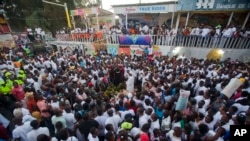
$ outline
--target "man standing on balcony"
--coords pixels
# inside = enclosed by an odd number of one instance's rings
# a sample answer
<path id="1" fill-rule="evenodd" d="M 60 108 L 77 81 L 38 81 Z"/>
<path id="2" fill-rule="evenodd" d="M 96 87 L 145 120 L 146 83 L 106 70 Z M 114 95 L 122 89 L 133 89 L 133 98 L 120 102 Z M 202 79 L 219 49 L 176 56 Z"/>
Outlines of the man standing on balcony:
<path id="1" fill-rule="evenodd" d="M 202 37 L 207 37 L 209 32 L 210 32 L 210 30 L 207 25 L 202 29 L 202 34 L 201 32 Z"/>
<path id="2" fill-rule="evenodd" d="M 201 31 L 201 30 L 198 25 L 197 27 L 192 29 L 190 35 L 195 36 L 199 36 Z"/>
<path id="3" fill-rule="evenodd" d="M 218 25 L 214 28 L 216 28 L 216 32 L 215 37 L 220 37 L 221 35 L 221 25 Z"/>
<path id="4" fill-rule="evenodd" d="M 145 35 L 148 34 L 149 34 L 149 28 L 147 24 L 145 24 L 142 29 L 144 35 L 145 33 Z"/>

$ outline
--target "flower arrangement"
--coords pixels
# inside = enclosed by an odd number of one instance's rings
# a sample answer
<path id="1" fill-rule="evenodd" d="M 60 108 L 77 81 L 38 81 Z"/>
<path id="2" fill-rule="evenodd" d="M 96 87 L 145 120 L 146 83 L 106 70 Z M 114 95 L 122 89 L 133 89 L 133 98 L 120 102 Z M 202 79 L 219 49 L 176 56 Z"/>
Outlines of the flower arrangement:
<path id="1" fill-rule="evenodd" d="M 123 92 L 123 91 L 126 87 L 125 83 L 121 83 L 117 86 L 113 85 L 115 84 L 110 84 L 104 92 L 104 96 L 111 98 L 116 96 L 119 94 L 117 93 Z"/>

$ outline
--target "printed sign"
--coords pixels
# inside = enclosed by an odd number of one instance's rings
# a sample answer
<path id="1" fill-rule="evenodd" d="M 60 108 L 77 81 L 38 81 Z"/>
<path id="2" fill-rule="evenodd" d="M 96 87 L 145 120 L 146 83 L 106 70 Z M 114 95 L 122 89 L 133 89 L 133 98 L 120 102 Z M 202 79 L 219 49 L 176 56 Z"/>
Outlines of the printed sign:
<path id="1" fill-rule="evenodd" d="M 130 47 L 128 46 L 120 46 L 118 49 L 118 55 L 124 54 L 129 55 L 130 55 Z"/>
<path id="2" fill-rule="evenodd" d="M 137 6 L 121 7 L 115 7 L 114 5 L 114 11 L 116 12 L 113 12 L 117 14 L 132 13 L 165 13 L 169 12 L 168 9 L 169 11 L 168 5 L 150 5 L 148 6 Z"/>
<path id="3" fill-rule="evenodd" d="M 132 56 L 136 55 L 137 56 L 142 56 L 144 52 L 143 49 L 143 47 L 136 45 L 131 45 L 130 48 L 130 52 Z"/>
<path id="4" fill-rule="evenodd" d="M 79 16 L 84 15 L 84 9 L 77 9 L 75 10 L 70 10 L 71 17 L 72 16 Z"/>
<path id="5" fill-rule="evenodd" d="M 245 10 L 243 9 L 248 10 L 250 7 L 250 1 L 248 0 L 187 0 L 179 0 L 178 3 L 178 8 L 176 8 L 180 11 L 184 11 L 201 10 Z"/>
<path id="6" fill-rule="evenodd" d="M 97 7 L 94 7 L 90 8 L 82 9 L 70 10 L 70 15 L 73 16 L 81 16 L 85 14 L 89 15 L 92 14 L 98 14 L 99 12 L 99 8 Z"/>
<path id="7" fill-rule="evenodd" d="M 176 104 L 176 110 L 179 111 L 185 110 L 187 106 L 189 97 L 190 95 L 190 91 L 187 91 L 182 89 L 181 88 L 180 93 L 178 100 Z"/>
<path id="8" fill-rule="evenodd" d="M 221 92 L 223 94 L 229 98 L 233 95 L 233 94 L 242 84 L 242 83 L 239 79 L 235 78 L 231 79 L 229 83 Z"/>

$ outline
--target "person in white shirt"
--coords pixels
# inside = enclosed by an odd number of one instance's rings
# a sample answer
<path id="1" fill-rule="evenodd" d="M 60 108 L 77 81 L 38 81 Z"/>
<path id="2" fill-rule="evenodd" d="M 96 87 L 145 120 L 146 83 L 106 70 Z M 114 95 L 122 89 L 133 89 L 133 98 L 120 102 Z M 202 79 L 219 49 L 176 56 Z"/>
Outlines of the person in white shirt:
<path id="1" fill-rule="evenodd" d="M 47 58 L 45 58 L 45 61 L 43 63 L 45 67 L 48 71 L 49 72 L 53 71 L 52 70 L 52 66 L 51 61 Z"/>
<path id="2" fill-rule="evenodd" d="M 207 27 L 209 26 L 205 26 L 202 30 L 201 36 L 204 37 L 206 37 L 210 31 L 211 30 Z"/>
<path id="3" fill-rule="evenodd" d="M 107 124 L 112 124 L 114 128 L 114 132 L 117 132 L 118 131 L 118 127 L 119 125 L 122 121 L 121 117 L 119 115 L 115 115 L 112 109 L 108 109 L 107 113 L 109 117 L 107 119 L 105 123 L 105 127 Z"/>
<path id="4" fill-rule="evenodd" d="M 222 33 L 222 37 L 231 37 L 232 33 L 231 35 L 231 29 L 228 27 L 227 27 L 223 29 Z"/>
<path id="5" fill-rule="evenodd" d="M 174 127 L 174 129 L 170 130 L 167 134 L 166 132 L 166 137 L 170 139 L 170 141 L 181 141 L 182 130 L 181 127 Z"/>
<path id="6" fill-rule="evenodd" d="M 216 31 L 215 37 L 220 37 L 221 35 L 221 26 L 219 25 L 218 25 L 214 28 L 216 28 L 215 32 Z"/>
<path id="7" fill-rule="evenodd" d="M 31 125 L 30 127 L 30 122 L 27 122 L 23 123 L 22 121 L 22 117 L 17 117 L 19 118 L 15 118 L 14 120 L 16 124 L 16 126 L 14 130 L 12 132 L 12 136 L 14 140 L 24 141 L 28 141 L 28 139 L 27 135 L 32 129 Z"/>
<path id="8" fill-rule="evenodd" d="M 101 107 L 97 109 L 97 117 L 96 115 L 95 119 L 99 124 L 99 138 L 104 138 L 105 136 L 105 123 L 108 117 L 103 114 L 103 108 Z"/>
<path id="9" fill-rule="evenodd" d="M 143 125 L 148 123 L 148 119 L 145 113 L 144 114 L 144 109 L 141 107 L 140 106 L 137 110 L 137 113 L 139 117 L 139 128 L 142 128 Z"/>
<path id="10" fill-rule="evenodd" d="M 125 102 L 124 105 L 125 110 L 124 111 L 120 111 L 122 120 L 124 120 L 126 115 L 131 114 L 129 115 L 135 116 L 135 114 L 133 110 L 131 109 L 129 109 L 129 105 L 130 107 L 129 103 Z"/>
<path id="11" fill-rule="evenodd" d="M 204 116 L 206 113 L 206 111 L 204 107 L 205 103 L 205 100 L 200 100 L 198 103 L 197 113 L 202 113 Z"/>
<path id="12" fill-rule="evenodd" d="M 68 128 L 72 131 L 74 131 L 74 125 L 76 121 L 75 117 L 71 110 L 71 106 L 70 105 L 66 105 L 65 109 L 65 113 L 63 113 L 63 117 L 65 118 L 67 127 Z"/>
<path id="13" fill-rule="evenodd" d="M 88 140 L 91 141 L 99 141 L 98 135 L 99 133 L 97 128 L 95 127 L 93 127 L 90 129 L 90 133 L 88 135 Z"/>
<path id="14" fill-rule="evenodd" d="M 152 113 L 151 116 L 151 122 L 149 131 L 152 135 L 153 134 L 153 130 L 156 129 L 160 129 L 160 123 L 158 118 L 156 114 L 154 113 Z"/>
<path id="15" fill-rule="evenodd" d="M 149 28 L 147 24 L 145 24 L 142 28 L 143 34 L 148 34 L 149 32 Z"/>
<path id="16" fill-rule="evenodd" d="M 30 122 L 30 126 L 33 128 L 27 135 L 28 140 L 26 141 L 37 141 L 37 136 L 41 135 L 39 134 L 44 134 L 48 136 L 50 136 L 49 129 L 46 127 L 40 127 L 40 125 L 39 121 L 35 120 L 34 120 Z"/>
<path id="17" fill-rule="evenodd" d="M 70 136 L 69 130 L 66 128 L 64 128 L 60 130 L 58 135 L 59 135 L 60 140 L 63 141 L 78 141 L 78 139 L 74 136 Z M 58 139 L 54 137 L 50 140 L 53 141 L 58 141 Z"/>
<path id="18" fill-rule="evenodd" d="M 199 95 L 202 90 L 203 92 L 203 94 L 207 92 L 208 88 L 205 87 L 205 83 L 202 79 L 199 83 L 199 84 L 195 90 L 196 91 L 195 94 L 197 97 Z M 199 102 L 198 100 L 197 102 Z"/>
<path id="19" fill-rule="evenodd" d="M 36 76 L 34 79 L 33 86 L 36 92 L 43 90 L 41 88 L 41 86 L 38 82 L 38 78 Z M 31 82 L 32 82 L 32 81 L 31 80 Z"/>
<path id="20" fill-rule="evenodd" d="M 23 103 L 21 102 L 16 102 L 15 105 L 15 109 L 13 110 L 13 114 L 16 118 L 17 117 L 23 116 L 30 115 L 30 113 L 28 109 L 27 108 L 23 108 Z M 21 114 L 18 114 L 19 113 Z M 18 116 L 15 116 L 16 115 Z"/>
<path id="21" fill-rule="evenodd" d="M 161 130 L 164 132 L 168 132 L 170 130 L 171 126 L 171 116 L 169 115 L 169 111 L 165 110 L 164 113 L 161 124 Z"/>
<path id="22" fill-rule="evenodd" d="M 205 140 L 203 139 L 211 140 L 209 139 L 216 141 L 225 141 L 220 137 L 221 131 L 220 132 L 216 132 L 212 130 L 209 130 L 208 126 L 205 124 L 200 124 L 199 126 L 199 130 L 201 134 L 202 135 L 203 135 L 202 139 Z"/>
<path id="23" fill-rule="evenodd" d="M 201 30 L 197 25 L 197 27 L 192 29 L 190 35 L 197 36 L 199 36 L 201 31 Z"/>
<path id="24" fill-rule="evenodd" d="M 128 73 L 128 78 L 126 82 L 126 88 L 127 92 L 134 92 L 134 83 L 135 79 L 131 72 L 130 71 L 126 72 Z"/>

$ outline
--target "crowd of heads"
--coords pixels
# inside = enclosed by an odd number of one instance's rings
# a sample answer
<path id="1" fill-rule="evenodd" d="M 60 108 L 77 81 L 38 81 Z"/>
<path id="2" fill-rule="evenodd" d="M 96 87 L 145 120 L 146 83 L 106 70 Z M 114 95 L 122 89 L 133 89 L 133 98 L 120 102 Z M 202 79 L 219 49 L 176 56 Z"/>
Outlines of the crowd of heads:
<path id="1" fill-rule="evenodd" d="M 250 124 L 250 105 L 249 64 L 236 60 L 227 59 L 222 61 L 172 56 L 149 56 L 145 54 L 141 56 L 130 56 L 125 54 L 114 56 L 108 54 L 104 49 L 94 55 L 87 55 L 82 48 L 78 47 L 69 54 L 60 49 L 52 55 L 44 54 L 31 57 L 15 57 L 2 59 L 0 63 L 1 75 L 0 91 L 1 121 L 1 131 L 0 138 L 7 139 L 13 138 L 27 141 L 42 140 L 68 140 L 91 141 L 136 140 L 147 141 L 184 140 L 188 141 L 203 140 L 229 140 L 230 125 Z M 233 78 L 240 79 L 242 83 L 231 97 L 227 97 L 221 92 Z M 182 90 L 189 91 L 188 103 L 185 109 L 176 111 L 176 105 Z"/>

